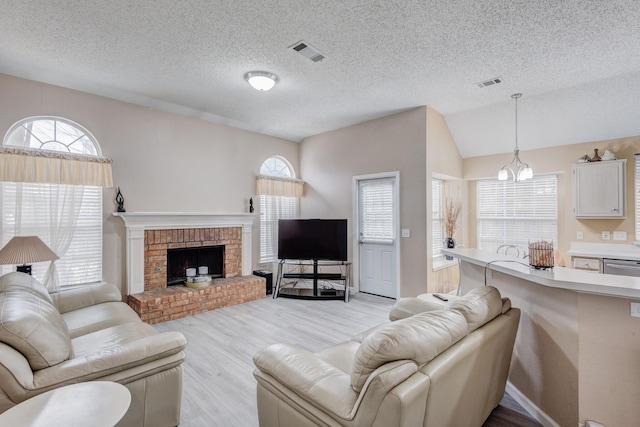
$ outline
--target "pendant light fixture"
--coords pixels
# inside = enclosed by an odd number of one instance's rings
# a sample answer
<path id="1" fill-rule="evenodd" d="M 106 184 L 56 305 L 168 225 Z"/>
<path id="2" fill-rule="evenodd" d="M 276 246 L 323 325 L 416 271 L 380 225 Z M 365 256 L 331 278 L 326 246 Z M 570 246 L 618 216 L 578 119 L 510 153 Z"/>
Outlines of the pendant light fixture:
<path id="1" fill-rule="evenodd" d="M 261 91 L 267 91 L 271 89 L 279 82 L 279 78 L 274 74 L 269 72 L 263 71 L 252 71 L 245 74 L 244 79 L 255 89 Z"/>
<path id="2" fill-rule="evenodd" d="M 519 157 L 518 136 L 518 99 L 523 95 L 520 93 L 516 93 L 511 96 L 515 101 L 515 142 L 514 155 L 512 160 L 501 168 L 498 175 L 498 180 L 503 181 L 509 179 L 509 172 L 511 175 L 511 179 L 515 182 L 523 181 L 533 177 L 533 170 L 529 165 L 521 161 Z"/>

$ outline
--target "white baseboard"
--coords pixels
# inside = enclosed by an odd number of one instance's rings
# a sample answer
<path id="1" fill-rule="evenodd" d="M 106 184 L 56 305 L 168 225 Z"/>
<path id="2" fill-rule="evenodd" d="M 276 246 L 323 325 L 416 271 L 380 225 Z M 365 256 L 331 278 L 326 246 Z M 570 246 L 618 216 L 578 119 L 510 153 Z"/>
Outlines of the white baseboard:
<path id="1" fill-rule="evenodd" d="M 519 404 L 528 412 L 530 416 L 545 427 L 562 427 L 549 416 L 532 402 L 511 383 L 507 380 L 506 388 L 506 392 Z"/>

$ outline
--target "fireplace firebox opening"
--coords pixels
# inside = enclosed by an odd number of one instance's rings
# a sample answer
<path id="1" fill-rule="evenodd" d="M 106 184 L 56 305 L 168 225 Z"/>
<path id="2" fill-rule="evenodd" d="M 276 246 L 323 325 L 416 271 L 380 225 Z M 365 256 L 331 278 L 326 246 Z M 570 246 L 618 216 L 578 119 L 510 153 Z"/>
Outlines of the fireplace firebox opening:
<path id="1" fill-rule="evenodd" d="M 224 277 L 224 245 L 213 246 L 167 249 L 167 286 L 178 285 L 184 285 L 187 278 L 186 268 L 194 268 L 197 272 L 199 267 L 207 267 L 208 275 L 212 278 L 220 278 Z"/>

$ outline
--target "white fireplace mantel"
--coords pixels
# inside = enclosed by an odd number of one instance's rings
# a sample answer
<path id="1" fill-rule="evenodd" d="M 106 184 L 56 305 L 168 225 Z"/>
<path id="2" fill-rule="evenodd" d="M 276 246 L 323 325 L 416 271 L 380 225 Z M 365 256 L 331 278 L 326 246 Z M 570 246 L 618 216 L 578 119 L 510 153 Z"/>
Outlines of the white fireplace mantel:
<path id="1" fill-rule="evenodd" d="M 126 231 L 126 255 L 127 295 L 144 292 L 144 230 L 177 229 L 242 227 L 242 275 L 250 275 L 252 267 L 251 235 L 253 222 L 256 215 L 243 213 L 236 214 L 201 213 L 179 212 L 116 212 L 112 214 L 124 220 Z"/>

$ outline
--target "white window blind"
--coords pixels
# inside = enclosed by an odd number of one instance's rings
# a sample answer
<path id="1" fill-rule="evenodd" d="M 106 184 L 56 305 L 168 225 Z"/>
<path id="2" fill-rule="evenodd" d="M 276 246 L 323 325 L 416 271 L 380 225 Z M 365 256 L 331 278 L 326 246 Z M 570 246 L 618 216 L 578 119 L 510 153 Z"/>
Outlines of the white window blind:
<path id="1" fill-rule="evenodd" d="M 376 179 L 360 181 L 359 201 L 359 215 L 361 239 L 366 240 L 379 240 L 386 241 L 394 239 L 393 210 L 393 191 L 394 179 Z"/>
<path id="2" fill-rule="evenodd" d="M 267 263 L 277 261 L 278 219 L 294 219 L 298 217 L 298 198 L 294 197 L 289 197 L 260 195 L 260 263 Z"/>
<path id="3" fill-rule="evenodd" d="M 552 241 L 557 248 L 557 176 L 553 175 L 537 176 L 530 180 L 519 182 L 491 180 L 481 180 L 477 182 L 477 248 L 492 252 L 496 252 L 501 245 L 513 245 L 521 248 L 526 251 L 528 247 L 528 242 L 541 240 Z"/>
<path id="4" fill-rule="evenodd" d="M 438 259 L 443 258 L 441 251 L 443 244 L 443 229 L 442 206 L 443 181 L 438 179 L 432 179 L 432 250 L 433 254 L 432 255 L 434 259 Z"/>
<path id="5" fill-rule="evenodd" d="M 268 263 L 277 261 L 278 219 L 294 219 L 298 217 L 299 213 L 299 198 L 285 191 L 285 194 L 272 195 L 268 194 L 260 194 L 260 263 Z M 264 161 L 261 167 L 260 174 L 271 177 L 288 178 L 295 178 L 294 171 L 287 160 L 278 156 L 272 156 Z"/>
<path id="6" fill-rule="evenodd" d="M 635 239 L 637 242 L 640 241 L 640 153 L 636 154 L 635 153 L 634 178 L 635 184 L 634 188 L 635 198 Z"/>
<path id="7" fill-rule="evenodd" d="M 55 187 L 69 187 L 55 184 L 23 183 L 3 182 L 1 186 L 2 216 L 2 241 L 4 245 L 15 235 L 36 235 L 52 248 L 51 222 L 60 217 L 68 214 L 69 209 L 79 209 L 78 217 L 74 229 L 72 238 L 66 253 L 55 261 L 60 287 L 96 282 L 102 280 L 102 187 L 86 186 L 80 189 L 79 197 L 68 198 L 65 204 L 53 199 L 59 196 L 59 192 L 51 189 Z M 32 273 L 35 278 L 42 282 L 50 262 L 33 263 Z M 0 271 L 4 273 L 14 270 L 13 266 L 0 266 Z M 71 208 L 67 204 L 76 202 L 81 205 Z M 17 191 L 20 185 L 23 191 Z M 57 206 L 54 212 L 52 206 Z"/>

